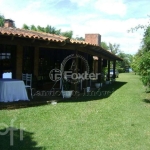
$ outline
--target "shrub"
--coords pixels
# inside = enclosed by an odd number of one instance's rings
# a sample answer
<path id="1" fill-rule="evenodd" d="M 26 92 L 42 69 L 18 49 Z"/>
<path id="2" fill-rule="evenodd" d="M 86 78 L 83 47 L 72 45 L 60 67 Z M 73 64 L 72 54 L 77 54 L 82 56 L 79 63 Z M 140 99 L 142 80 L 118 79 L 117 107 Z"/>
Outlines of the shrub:
<path id="1" fill-rule="evenodd" d="M 119 73 L 124 73 L 125 72 L 124 68 L 117 68 Z"/>

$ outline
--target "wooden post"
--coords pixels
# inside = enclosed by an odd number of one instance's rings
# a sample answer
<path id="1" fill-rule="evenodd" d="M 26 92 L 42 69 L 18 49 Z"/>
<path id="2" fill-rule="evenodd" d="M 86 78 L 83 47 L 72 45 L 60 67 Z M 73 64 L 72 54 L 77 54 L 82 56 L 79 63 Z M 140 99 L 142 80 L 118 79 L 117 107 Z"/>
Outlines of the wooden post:
<path id="1" fill-rule="evenodd" d="M 115 71 L 116 65 L 116 60 L 114 60 L 113 63 L 113 73 L 115 79 L 116 77 Z"/>
<path id="2" fill-rule="evenodd" d="M 35 47 L 34 52 L 34 74 L 37 78 L 38 77 L 38 73 L 39 65 L 39 48 L 37 47 Z"/>
<path id="3" fill-rule="evenodd" d="M 23 57 L 23 46 L 19 45 L 17 45 L 17 49 L 16 58 L 16 79 L 22 79 L 22 65 L 23 59 L 22 61 Z"/>
<path id="4" fill-rule="evenodd" d="M 100 56 L 98 59 L 98 73 L 102 74 L 100 73 L 102 73 L 102 60 Z M 101 82 L 101 76 L 102 75 L 98 75 L 98 82 L 102 83 Z"/>
<path id="5" fill-rule="evenodd" d="M 75 72 L 77 75 L 78 71 L 78 58 L 76 57 L 75 61 L 76 65 Z M 77 84 L 74 85 L 74 90 L 77 91 Z M 77 49 L 76 51 L 75 49 L 75 55 L 79 54 L 78 53 Z"/>
<path id="6" fill-rule="evenodd" d="M 108 71 L 107 78 L 109 82 L 110 80 L 110 60 L 108 60 Z"/>

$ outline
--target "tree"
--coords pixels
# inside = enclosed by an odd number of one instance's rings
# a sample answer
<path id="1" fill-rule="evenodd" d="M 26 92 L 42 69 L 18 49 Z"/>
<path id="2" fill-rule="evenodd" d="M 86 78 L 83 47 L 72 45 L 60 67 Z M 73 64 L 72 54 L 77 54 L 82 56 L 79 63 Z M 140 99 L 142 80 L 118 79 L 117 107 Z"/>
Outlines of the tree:
<path id="1" fill-rule="evenodd" d="M 37 31 L 37 28 L 33 25 L 31 25 L 30 29 L 34 31 Z"/>
<path id="2" fill-rule="evenodd" d="M 4 25 L 4 21 L 5 19 L 3 15 L 0 15 L 0 27 L 3 27 Z"/>
<path id="3" fill-rule="evenodd" d="M 56 28 L 49 25 L 48 24 L 45 28 L 45 32 L 48 33 L 59 35 L 60 35 L 61 32 L 60 31 L 62 30 L 58 29 L 60 30 L 56 30 Z"/>
<path id="4" fill-rule="evenodd" d="M 138 73 L 139 74 L 140 73 L 139 70 L 140 61 L 143 54 L 141 53 L 143 53 L 142 49 L 139 49 L 137 53 L 133 56 L 133 60 L 131 64 L 132 70 L 136 73 L 134 74 Z"/>
<path id="5" fill-rule="evenodd" d="M 82 37 L 76 37 L 75 39 L 80 41 L 84 41 L 85 39 Z"/>
<path id="6" fill-rule="evenodd" d="M 144 52 L 141 58 L 139 63 L 139 67 L 140 75 L 142 76 L 141 79 L 144 85 L 149 87 L 150 85 L 150 51 L 146 52 Z"/>
<path id="7" fill-rule="evenodd" d="M 69 38 L 72 38 L 73 34 L 73 31 L 67 31 L 65 32 L 61 32 L 61 35 Z"/>
<path id="8" fill-rule="evenodd" d="M 56 30 L 56 28 L 49 25 L 45 26 L 47 27 L 42 27 L 38 25 L 37 27 L 34 25 L 29 26 L 25 24 L 24 23 L 22 28 L 24 29 L 36 31 L 49 33 L 59 35 L 61 34 L 61 30 L 59 29 L 60 30 Z"/>
<path id="9" fill-rule="evenodd" d="M 22 29 L 30 30 L 30 27 L 28 25 L 24 24 L 23 25 Z"/>
<path id="10" fill-rule="evenodd" d="M 101 42 L 101 47 L 107 50 L 109 50 L 114 54 L 118 54 L 120 51 L 120 45 L 115 43 L 114 44 L 110 43 L 109 44 L 108 46 L 106 42 Z"/>
<path id="11" fill-rule="evenodd" d="M 100 44 L 102 48 L 104 48 L 106 50 L 110 49 L 109 48 L 109 46 L 105 43 L 107 42 L 101 42 L 101 44 Z"/>
<path id="12" fill-rule="evenodd" d="M 120 45 L 118 44 L 112 44 L 110 42 L 108 48 L 109 46 L 109 51 L 110 49 L 112 53 L 115 54 L 119 53 L 121 51 L 119 49 Z"/>
<path id="13" fill-rule="evenodd" d="M 143 44 L 141 48 L 138 52 L 134 57 L 134 61 L 133 61 L 132 65 L 135 71 L 136 71 L 140 74 L 142 82 L 143 82 L 143 84 L 148 86 L 149 88 L 150 86 L 150 25 L 148 22 L 148 25 L 139 25 L 134 28 L 133 28 L 129 31 L 133 31 L 132 32 L 139 29 L 143 29 L 144 31 L 143 39 L 142 40 L 142 44 Z"/>
<path id="14" fill-rule="evenodd" d="M 44 32 L 45 32 L 45 28 L 38 25 L 37 27 L 37 31 Z"/>
<path id="15" fill-rule="evenodd" d="M 120 46 L 119 44 L 115 44 L 109 43 L 109 44 L 108 46 L 106 42 L 101 42 L 101 47 L 105 49 L 105 50 L 109 50 L 114 54 L 118 56 L 124 60 L 122 61 L 118 61 L 116 62 L 116 66 L 120 71 L 124 72 L 126 68 L 126 67 L 130 67 L 133 60 L 133 56 L 131 54 L 127 54 L 120 51 Z M 112 61 L 110 65 L 113 66 Z"/>
<path id="16" fill-rule="evenodd" d="M 124 72 L 126 68 L 127 67 L 131 67 L 131 64 L 133 60 L 133 56 L 130 54 L 128 54 L 121 52 L 118 54 L 119 57 L 123 59 L 123 61 L 116 62 L 118 63 L 116 64 L 118 68 L 123 68 Z"/>

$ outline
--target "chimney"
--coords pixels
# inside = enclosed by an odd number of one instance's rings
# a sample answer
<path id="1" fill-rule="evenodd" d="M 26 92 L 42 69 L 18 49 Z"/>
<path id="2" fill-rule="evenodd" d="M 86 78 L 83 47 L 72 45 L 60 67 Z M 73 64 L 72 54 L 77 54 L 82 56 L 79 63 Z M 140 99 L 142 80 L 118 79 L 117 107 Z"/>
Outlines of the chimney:
<path id="1" fill-rule="evenodd" d="M 99 34 L 85 34 L 85 42 L 86 42 L 93 44 L 97 44 L 95 45 L 100 46 L 101 42 L 101 35 Z"/>
<path id="2" fill-rule="evenodd" d="M 14 21 L 10 19 L 5 19 L 4 23 L 4 27 L 10 27 L 14 28 Z"/>

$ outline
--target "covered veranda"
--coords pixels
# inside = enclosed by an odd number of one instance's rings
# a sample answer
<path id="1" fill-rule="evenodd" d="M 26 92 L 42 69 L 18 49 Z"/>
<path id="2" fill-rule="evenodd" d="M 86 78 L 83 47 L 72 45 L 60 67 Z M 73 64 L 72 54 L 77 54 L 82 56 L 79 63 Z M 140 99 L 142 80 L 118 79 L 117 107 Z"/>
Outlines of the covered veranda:
<path id="1" fill-rule="evenodd" d="M 112 60 L 114 72 L 115 75 L 116 60 L 122 61 L 122 59 L 108 51 L 104 49 L 97 43 L 94 43 L 98 40 L 96 38 L 94 42 L 87 41 L 79 41 L 60 36 L 56 35 L 39 32 L 20 29 L 9 27 L 1 27 L 0 30 L 0 78 L 3 78 L 3 73 L 8 72 L 12 72 L 12 79 L 22 79 L 22 73 L 32 74 L 33 78 L 32 87 L 36 88 L 40 90 L 49 90 L 54 86 L 54 82 L 50 80 L 49 75 L 50 70 L 54 69 L 60 69 L 61 62 L 69 55 L 74 54 L 78 54 L 84 57 L 88 61 L 89 65 L 89 71 L 94 73 L 99 72 L 97 73 L 102 73 L 102 68 L 107 66 L 108 70 L 107 80 L 110 80 L 109 72 L 110 68 L 110 63 Z M 86 69 L 82 62 L 77 61 L 78 63 L 79 72 L 82 72 Z M 99 38 L 101 36 L 98 34 L 91 34 L 91 39 L 95 39 L 95 36 Z M 88 82 L 86 80 L 83 84 L 83 88 L 87 87 Z M 60 83 L 59 81 L 55 88 L 60 88 Z M 97 82 L 101 82 L 101 78 L 100 75 Z M 75 89 L 78 90 L 78 86 L 74 86 Z M 69 68 L 69 66 L 66 67 Z"/>

